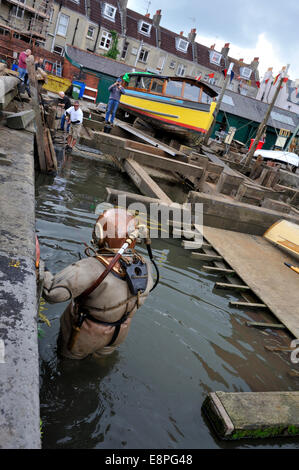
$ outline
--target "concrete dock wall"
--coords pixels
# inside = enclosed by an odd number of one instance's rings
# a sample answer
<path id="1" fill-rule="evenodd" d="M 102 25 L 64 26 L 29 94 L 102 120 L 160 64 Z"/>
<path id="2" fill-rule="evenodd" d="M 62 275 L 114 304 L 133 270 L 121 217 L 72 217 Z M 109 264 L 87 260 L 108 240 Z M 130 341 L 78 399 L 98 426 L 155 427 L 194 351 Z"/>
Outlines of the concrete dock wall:
<path id="1" fill-rule="evenodd" d="M 17 131 L 6 128 L 0 128 L 0 213 L 1 226 L 0 237 L 0 449 L 33 449 L 40 448 L 39 376 L 37 322 L 36 278 L 35 271 L 35 212 L 33 134 L 25 131 Z"/>
<path id="2" fill-rule="evenodd" d="M 255 235 L 263 235 L 267 229 L 277 221 L 283 219 L 299 224 L 299 217 L 292 215 L 260 207 L 254 206 L 233 200 L 231 201 L 220 196 L 190 191 L 189 196 L 189 200 L 192 204 L 199 203 L 203 204 L 204 225 L 217 228 Z"/>

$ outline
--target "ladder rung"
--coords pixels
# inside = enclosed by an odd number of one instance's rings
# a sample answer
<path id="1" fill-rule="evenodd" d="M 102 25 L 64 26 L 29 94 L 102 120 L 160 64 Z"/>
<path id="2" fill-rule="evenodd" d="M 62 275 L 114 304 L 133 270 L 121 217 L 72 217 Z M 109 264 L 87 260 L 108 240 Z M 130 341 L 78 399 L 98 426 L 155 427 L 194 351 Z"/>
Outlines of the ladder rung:
<path id="1" fill-rule="evenodd" d="M 241 302 L 232 302 L 231 300 L 230 305 L 230 306 L 238 308 L 257 308 L 255 309 L 263 308 L 263 309 L 267 308 L 267 305 L 260 303 Z"/>

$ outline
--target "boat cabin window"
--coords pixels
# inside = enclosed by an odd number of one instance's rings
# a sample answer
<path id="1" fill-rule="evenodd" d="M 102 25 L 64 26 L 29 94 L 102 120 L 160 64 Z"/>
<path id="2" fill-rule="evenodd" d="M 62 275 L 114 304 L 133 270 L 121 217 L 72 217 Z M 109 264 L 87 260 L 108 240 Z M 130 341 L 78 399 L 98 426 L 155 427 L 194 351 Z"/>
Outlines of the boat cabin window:
<path id="1" fill-rule="evenodd" d="M 203 90 L 201 98 L 201 102 L 204 103 L 210 104 L 212 102 L 212 98 L 206 93 Z"/>
<path id="2" fill-rule="evenodd" d="M 185 85 L 184 90 L 184 94 L 183 96 L 185 99 L 193 101 L 198 102 L 200 97 L 200 93 L 201 89 L 197 86 L 186 82 Z"/>
<path id="3" fill-rule="evenodd" d="M 147 90 L 149 89 L 151 82 L 151 76 L 134 76 L 130 78 L 129 87 L 142 89 Z"/>
<path id="4" fill-rule="evenodd" d="M 177 97 L 181 97 L 182 91 L 182 82 L 178 81 L 171 80 L 167 82 L 166 89 L 166 95 L 169 95 Z"/>
<path id="5" fill-rule="evenodd" d="M 155 78 L 154 77 L 151 89 L 151 92 L 158 93 L 162 94 L 163 88 L 164 80 Z"/>

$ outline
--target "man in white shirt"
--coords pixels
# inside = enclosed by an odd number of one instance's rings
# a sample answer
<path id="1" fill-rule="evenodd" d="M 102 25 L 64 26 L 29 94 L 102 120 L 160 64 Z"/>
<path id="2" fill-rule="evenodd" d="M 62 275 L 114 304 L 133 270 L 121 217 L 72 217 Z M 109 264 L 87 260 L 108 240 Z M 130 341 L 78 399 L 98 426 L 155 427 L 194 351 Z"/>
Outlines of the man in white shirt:
<path id="1" fill-rule="evenodd" d="M 79 102 L 75 101 L 73 106 L 72 106 L 66 110 L 66 118 L 69 123 L 70 121 L 70 129 L 67 141 L 66 151 L 71 151 L 75 145 L 80 132 L 81 127 L 83 120 L 83 113 L 81 109 L 79 107 Z"/>

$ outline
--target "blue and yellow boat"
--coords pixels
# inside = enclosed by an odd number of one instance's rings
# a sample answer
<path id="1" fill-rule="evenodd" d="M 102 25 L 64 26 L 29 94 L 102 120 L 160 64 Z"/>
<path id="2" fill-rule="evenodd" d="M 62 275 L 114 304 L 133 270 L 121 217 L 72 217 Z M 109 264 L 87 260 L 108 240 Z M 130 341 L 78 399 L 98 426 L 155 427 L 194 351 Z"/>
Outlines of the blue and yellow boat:
<path id="1" fill-rule="evenodd" d="M 120 109 L 129 113 L 151 124 L 151 126 L 181 136 L 188 136 L 190 131 L 198 133 L 205 134 L 209 129 L 213 121 L 213 115 L 216 105 L 215 98 L 217 94 L 214 90 L 207 85 L 195 79 L 190 78 L 163 76 L 147 73 L 128 73 L 123 78 L 125 85 L 125 94 L 121 95 L 120 105 Z"/>

